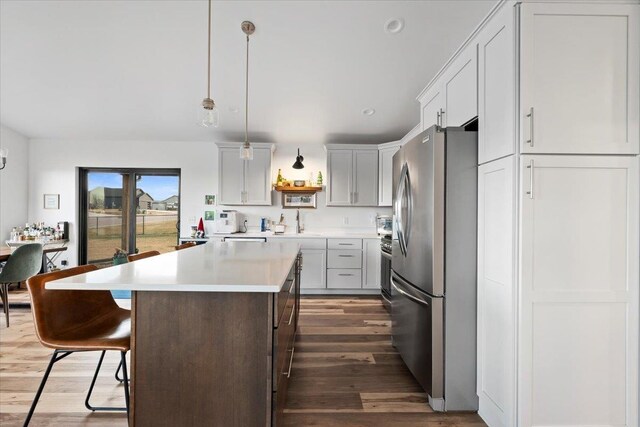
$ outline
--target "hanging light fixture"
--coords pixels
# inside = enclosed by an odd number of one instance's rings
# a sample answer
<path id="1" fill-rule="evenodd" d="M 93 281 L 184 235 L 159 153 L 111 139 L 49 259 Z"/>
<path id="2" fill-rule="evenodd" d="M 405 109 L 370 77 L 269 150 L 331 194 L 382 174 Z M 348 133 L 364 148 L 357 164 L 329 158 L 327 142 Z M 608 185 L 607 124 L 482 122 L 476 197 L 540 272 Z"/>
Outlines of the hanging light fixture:
<path id="1" fill-rule="evenodd" d="M 246 46 L 246 64 L 245 87 L 245 140 L 240 150 L 240 158 L 246 160 L 253 160 L 253 148 L 249 142 L 248 135 L 248 85 L 249 63 L 249 36 L 255 32 L 255 25 L 249 21 L 243 21 L 241 25 L 241 30 L 245 33 L 247 45 Z"/>
<path id="2" fill-rule="evenodd" d="M 198 124 L 204 127 L 218 127 L 219 123 L 219 111 L 210 95 L 211 77 L 211 0 L 209 0 L 208 29 L 208 44 L 207 89 L 207 97 L 203 99 L 201 106 L 199 107 L 197 116 Z"/>
<path id="3" fill-rule="evenodd" d="M 300 156 L 300 151 L 298 147 L 298 154 L 296 158 L 296 160 L 292 167 L 295 169 L 303 169 L 304 167 L 303 163 L 302 163 L 304 160 L 304 158 L 301 154 Z"/>

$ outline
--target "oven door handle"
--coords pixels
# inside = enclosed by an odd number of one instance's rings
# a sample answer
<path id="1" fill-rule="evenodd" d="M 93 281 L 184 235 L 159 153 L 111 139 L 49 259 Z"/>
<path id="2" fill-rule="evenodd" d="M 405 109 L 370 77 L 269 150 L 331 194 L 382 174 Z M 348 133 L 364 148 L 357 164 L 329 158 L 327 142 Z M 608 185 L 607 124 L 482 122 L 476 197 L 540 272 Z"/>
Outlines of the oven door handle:
<path id="1" fill-rule="evenodd" d="M 418 298 L 401 289 L 395 281 L 393 276 L 391 276 L 390 281 L 391 284 L 396 291 L 402 295 L 419 304 L 429 306 L 429 303 L 426 301 Z"/>

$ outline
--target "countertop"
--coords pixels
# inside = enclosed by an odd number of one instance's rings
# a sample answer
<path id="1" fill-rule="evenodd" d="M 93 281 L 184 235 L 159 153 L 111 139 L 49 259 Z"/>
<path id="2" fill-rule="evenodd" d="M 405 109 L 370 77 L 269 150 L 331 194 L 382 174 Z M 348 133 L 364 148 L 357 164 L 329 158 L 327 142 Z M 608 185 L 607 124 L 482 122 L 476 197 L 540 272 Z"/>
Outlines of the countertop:
<path id="1" fill-rule="evenodd" d="M 339 238 L 343 239 L 354 238 L 362 239 L 367 238 L 372 238 L 379 239 L 380 237 L 375 230 L 373 231 L 353 231 L 333 230 L 311 231 L 304 231 L 298 234 L 294 232 L 286 232 L 283 234 L 275 234 L 271 231 L 263 232 L 251 230 L 245 233 L 231 233 L 211 234 L 206 237 L 209 239 L 213 239 L 225 237 L 245 237 L 249 238 L 260 237 L 265 237 L 269 239 L 276 239 L 280 238 L 293 239 L 306 239 L 313 238 L 317 239 L 322 238 Z M 181 239 L 189 240 L 191 238 L 181 237 Z"/>
<path id="2" fill-rule="evenodd" d="M 201 292 L 277 292 L 281 290 L 300 249 L 300 244 L 292 242 L 244 243 L 226 242 L 209 242 L 209 243 L 129 263 L 94 271 L 84 274 L 49 282 L 44 286 L 48 289 L 74 289 L 160 291 Z"/>

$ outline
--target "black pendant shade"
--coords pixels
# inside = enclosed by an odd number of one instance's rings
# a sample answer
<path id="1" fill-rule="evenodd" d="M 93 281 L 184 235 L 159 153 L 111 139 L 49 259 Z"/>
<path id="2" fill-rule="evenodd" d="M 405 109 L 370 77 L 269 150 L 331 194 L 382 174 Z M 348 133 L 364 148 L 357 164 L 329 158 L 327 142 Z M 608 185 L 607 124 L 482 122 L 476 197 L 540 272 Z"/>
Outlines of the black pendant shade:
<path id="1" fill-rule="evenodd" d="M 300 155 L 300 151 L 298 147 L 298 154 L 296 158 L 296 160 L 292 167 L 295 169 L 303 169 L 304 167 L 302 161 L 304 161 L 304 157 Z"/>

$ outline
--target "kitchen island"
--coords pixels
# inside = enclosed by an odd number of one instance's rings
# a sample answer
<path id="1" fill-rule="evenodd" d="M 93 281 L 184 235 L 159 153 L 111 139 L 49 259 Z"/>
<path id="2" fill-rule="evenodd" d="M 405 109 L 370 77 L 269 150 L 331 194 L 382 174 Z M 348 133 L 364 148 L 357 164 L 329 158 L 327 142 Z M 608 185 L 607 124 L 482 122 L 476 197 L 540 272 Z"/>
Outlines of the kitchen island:
<path id="1" fill-rule="evenodd" d="M 212 242 L 207 244 L 85 274 L 46 283 L 46 289 L 75 289 L 132 290 L 131 425 L 142 426 L 214 425 L 219 426 L 263 426 L 280 424 L 292 362 L 299 307 L 299 273 L 301 261 L 298 244 L 289 242 L 249 243 L 239 242 Z"/>

